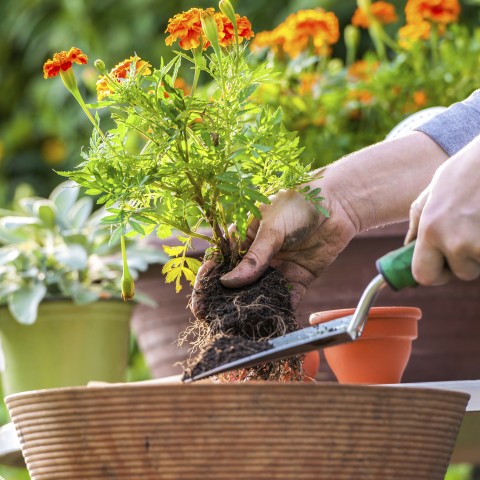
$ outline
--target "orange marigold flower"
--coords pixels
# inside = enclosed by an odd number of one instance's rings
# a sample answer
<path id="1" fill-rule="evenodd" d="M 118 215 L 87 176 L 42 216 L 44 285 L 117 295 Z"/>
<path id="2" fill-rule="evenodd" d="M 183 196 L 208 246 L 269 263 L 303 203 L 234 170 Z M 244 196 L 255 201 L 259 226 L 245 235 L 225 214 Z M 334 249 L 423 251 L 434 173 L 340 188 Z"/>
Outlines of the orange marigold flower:
<path id="1" fill-rule="evenodd" d="M 177 14 L 169 20 L 166 31 L 169 35 L 164 42 L 168 45 L 172 45 L 175 41 L 179 40 L 180 47 L 186 50 L 193 49 L 199 47 L 202 41 L 202 34 L 201 15 L 202 9 L 197 8 L 193 8 L 183 13 Z M 215 9 L 209 8 L 205 10 L 213 15 Z"/>
<path id="2" fill-rule="evenodd" d="M 44 74 L 44 78 L 50 78 L 54 77 L 58 75 L 60 71 L 66 71 L 71 68 L 73 63 L 82 64 L 86 64 L 88 59 L 86 55 L 78 48 L 73 47 L 68 51 L 63 51 L 54 54 L 53 59 L 48 60 L 44 63 L 43 70 Z"/>
<path id="3" fill-rule="evenodd" d="M 414 24 L 424 21 L 446 25 L 457 21 L 460 13 L 460 5 L 458 0 L 408 0 L 405 9 L 407 23 Z"/>
<path id="4" fill-rule="evenodd" d="M 416 24 L 408 24 L 403 27 L 399 29 L 398 33 L 399 41 L 399 45 L 403 48 L 408 50 L 417 42 L 421 40 L 426 40 L 430 38 L 431 32 L 431 25 L 428 21 L 424 21 Z"/>
<path id="5" fill-rule="evenodd" d="M 225 47 L 236 42 L 234 26 L 227 16 L 222 13 L 219 13 L 215 15 L 217 22 L 217 26 L 219 29 L 219 41 L 221 46 Z M 244 38 L 248 40 L 254 36 L 250 22 L 245 16 L 241 17 L 237 14 L 235 15 L 237 26 L 237 30 L 240 44 Z"/>
<path id="6" fill-rule="evenodd" d="M 293 59 L 304 51 L 313 43 L 316 52 L 321 54 L 326 52 L 324 48 L 337 42 L 340 36 L 338 19 L 333 12 L 328 12 L 320 8 L 314 9 L 302 10 L 290 15 L 284 22 L 285 27 L 288 33 L 285 36 L 284 49 Z"/>
<path id="7" fill-rule="evenodd" d="M 395 6 L 387 2 L 383 1 L 379 1 L 371 4 L 371 13 L 380 23 L 384 24 L 388 24 L 393 23 L 397 21 L 397 17 L 396 13 Z M 352 24 L 361 28 L 368 28 L 370 25 L 370 21 L 366 12 L 361 8 L 357 8 L 354 13 L 352 20 Z"/>
<path id="8" fill-rule="evenodd" d="M 227 16 L 222 13 L 215 13 L 213 8 L 201 9 L 197 8 L 193 8 L 185 12 L 178 14 L 173 17 L 169 21 L 166 31 L 170 34 L 165 41 L 167 45 L 171 45 L 178 39 L 180 47 L 187 50 L 197 48 L 202 44 L 204 49 L 210 47 L 210 43 L 206 38 L 203 31 L 201 21 L 201 16 L 202 12 L 206 12 L 214 17 L 218 29 L 220 45 L 225 47 L 235 42 L 235 35 L 234 26 Z M 240 43 L 244 38 L 249 39 L 254 36 L 250 22 L 245 16 L 241 17 L 236 13 L 237 29 Z"/>
<path id="9" fill-rule="evenodd" d="M 98 100 L 101 100 L 105 97 L 114 93 L 115 88 L 111 81 L 118 82 L 123 81 L 129 77 L 133 65 L 135 70 L 135 74 L 148 75 L 152 72 L 150 69 L 151 65 L 146 61 L 137 56 L 133 56 L 124 60 L 115 66 L 109 73 L 109 78 L 106 76 L 100 76 L 96 84 L 97 96 Z"/>

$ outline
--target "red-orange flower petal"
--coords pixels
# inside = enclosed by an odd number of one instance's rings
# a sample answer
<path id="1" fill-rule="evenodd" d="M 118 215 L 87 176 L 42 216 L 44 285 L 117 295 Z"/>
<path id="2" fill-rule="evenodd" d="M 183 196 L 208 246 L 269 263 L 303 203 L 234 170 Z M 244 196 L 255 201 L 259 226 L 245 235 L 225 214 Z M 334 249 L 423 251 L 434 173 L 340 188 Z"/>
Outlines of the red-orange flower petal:
<path id="1" fill-rule="evenodd" d="M 232 23 L 224 13 L 220 13 L 215 15 L 219 32 L 219 36 L 220 46 L 226 47 L 235 43 L 235 31 Z M 248 40 L 254 36 L 254 34 L 251 28 L 251 23 L 245 16 L 241 17 L 237 14 L 235 16 L 236 19 L 239 42 L 242 42 L 244 38 Z"/>
<path id="2" fill-rule="evenodd" d="M 405 9 L 407 23 L 412 24 L 419 23 L 423 21 L 427 21 L 440 24 L 449 24 L 457 21 L 460 13 L 460 5 L 458 0 L 408 0 Z"/>
<path id="3" fill-rule="evenodd" d="M 176 41 L 179 40 L 180 47 L 187 50 L 196 48 L 201 44 L 202 38 L 202 34 L 201 15 L 202 9 L 197 8 L 193 8 L 183 13 L 177 14 L 169 20 L 166 31 L 170 35 L 166 38 L 165 43 L 170 46 Z M 214 10 L 213 8 L 205 9 L 213 14 Z"/>
<path id="4" fill-rule="evenodd" d="M 86 64 L 88 59 L 86 55 L 78 48 L 73 47 L 68 51 L 62 51 L 54 54 L 53 58 L 46 61 L 43 66 L 44 78 L 51 78 L 57 76 L 60 70 L 65 71 L 71 68 L 73 63 L 82 64 Z"/>

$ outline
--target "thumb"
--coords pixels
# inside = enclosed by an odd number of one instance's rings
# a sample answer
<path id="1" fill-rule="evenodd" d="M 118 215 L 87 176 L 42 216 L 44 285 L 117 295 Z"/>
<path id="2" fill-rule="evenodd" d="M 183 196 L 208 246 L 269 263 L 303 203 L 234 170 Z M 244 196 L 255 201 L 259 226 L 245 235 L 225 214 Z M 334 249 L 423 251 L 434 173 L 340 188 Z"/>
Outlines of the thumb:
<path id="1" fill-rule="evenodd" d="M 255 282 L 267 269 L 273 256 L 280 248 L 276 239 L 275 233 L 262 227 L 261 225 L 253 242 L 239 264 L 228 273 L 221 277 L 221 283 L 228 288 L 240 288 Z"/>
<path id="2" fill-rule="evenodd" d="M 430 189 L 426 188 L 412 204 L 410 208 L 409 217 L 409 225 L 407 233 L 404 242 L 405 246 L 406 245 L 414 240 L 417 236 L 420 219 L 422 213 L 428 199 Z"/>

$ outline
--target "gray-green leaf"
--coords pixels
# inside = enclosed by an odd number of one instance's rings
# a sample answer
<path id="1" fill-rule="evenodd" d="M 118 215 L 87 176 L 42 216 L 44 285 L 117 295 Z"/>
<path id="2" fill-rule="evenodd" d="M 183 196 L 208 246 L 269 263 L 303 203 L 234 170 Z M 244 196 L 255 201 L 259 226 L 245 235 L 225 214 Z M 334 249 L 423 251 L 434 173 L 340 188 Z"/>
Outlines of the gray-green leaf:
<path id="1" fill-rule="evenodd" d="M 8 302 L 9 309 L 12 315 L 19 323 L 27 325 L 33 324 L 37 317 L 39 304 L 45 297 L 47 289 L 44 284 L 34 284 L 32 285 L 24 286 L 10 295 Z"/>

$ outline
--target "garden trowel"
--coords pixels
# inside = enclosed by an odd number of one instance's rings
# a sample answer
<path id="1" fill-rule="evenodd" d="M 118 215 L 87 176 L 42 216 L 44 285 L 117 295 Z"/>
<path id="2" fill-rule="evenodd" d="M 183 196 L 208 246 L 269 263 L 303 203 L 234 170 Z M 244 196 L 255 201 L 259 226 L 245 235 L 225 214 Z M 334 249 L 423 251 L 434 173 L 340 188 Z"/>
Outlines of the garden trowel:
<path id="1" fill-rule="evenodd" d="M 415 241 L 408 245 L 391 252 L 378 259 L 376 263 L 379 274 L 373 278 L 364 291 L 353 314 L 320 324 L 304 328 L 285 335 L 267 340 L 273 346 L 266 350 L 221 365 L 193 376 L 184 381 L 192 381 L 198 380 L 232 370 L 251 367 L 264 363 L 286 358 L 318 349 L 352 341 L 361 336 L 370 309 L 374 303 L 380 291 L 385 285 L 389 285 L 393 290 L 398 291 L 406 287 L 414 287 L 418 283 L 414 280 L 411 269 Z"/>

